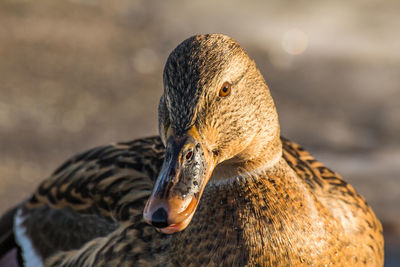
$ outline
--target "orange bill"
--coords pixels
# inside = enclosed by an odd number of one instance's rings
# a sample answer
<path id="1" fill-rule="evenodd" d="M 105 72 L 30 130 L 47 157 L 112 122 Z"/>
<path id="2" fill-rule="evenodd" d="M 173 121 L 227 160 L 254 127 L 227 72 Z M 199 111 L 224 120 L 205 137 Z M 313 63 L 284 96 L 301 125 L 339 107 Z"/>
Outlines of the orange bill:
<path id="1" fill-rule="evenodd" d="M 165 234 L 170 234 L 184 230 L 190 222 L 194 214 L 204 189 L 212 173 L 215 166 L 213 155 L 206 150 L 202 145 L 199 140 L 197 129 L 194 125 L 186 134 L 179 136 L 170 135 L 167 139 L 167 144 L 165 159 L 151 195 L 146 204 L 143 215 L 146 222 L 153 225 Z"/>

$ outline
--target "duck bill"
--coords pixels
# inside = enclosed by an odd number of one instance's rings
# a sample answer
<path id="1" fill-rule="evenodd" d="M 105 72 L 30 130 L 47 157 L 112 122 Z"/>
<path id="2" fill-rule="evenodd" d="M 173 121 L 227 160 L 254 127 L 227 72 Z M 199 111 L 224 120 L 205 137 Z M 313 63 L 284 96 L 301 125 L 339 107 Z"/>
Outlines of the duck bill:
<path id="1" fill-rule="evenodd" d="M 166 153 L 163 165 L 156 182 L 151 195 L 146 204 L 143 215 L 146 222 L 153 225 L 160 231 L 166 234 L 170 234 L 184 230 L 190 222 L 194 214 L 202 194 L 214 168 L 214 159 L 211 154 L 203 146 L 200 142 L 197 129 L 193 126 L 187 133 L 179 137 L 172 135 L 167 139 L 167 144 Z"/>

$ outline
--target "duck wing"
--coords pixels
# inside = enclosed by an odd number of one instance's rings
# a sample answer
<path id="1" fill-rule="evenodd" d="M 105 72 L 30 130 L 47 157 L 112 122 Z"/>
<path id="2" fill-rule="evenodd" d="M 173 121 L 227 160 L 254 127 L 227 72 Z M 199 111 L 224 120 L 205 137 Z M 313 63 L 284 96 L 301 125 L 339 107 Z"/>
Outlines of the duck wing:
<path id="1" fill-rule="evenodd" d="M 97 243 L 101 237 L 105 237 L 121 230 L 122 225 L 133 225 L 140 223 L 145 202 L 151 192 L 155 180 L 161 167 L 164 155 L 164 147 L 159 137 L 152 137 L 133 141 L 94 148 L 78 155 L 66 162 L 39 186 L 30 199 L 25 202 L 16 212 L 14 223 L 14 232 L 17 242 L 22 249 L 22 255 L 27 266 L 39 266 L 49 257 L 61 251 L 67 251 L 80 248 L 86 243 L 95 239 Z M 34 263 L 29 265 L 30 259 Z"/>
<path id="2" fill-rule="evenodd" d="M 372 209 L 361 195 L 337 173 L 328 168 L 320 162 L 315 159 L 310 153 L 297 144 L 281 137 L 283 148 L 283 157 L 291 168 L 294 170 L 299 178 L 304 181 L 316 197 L 331 213 L 342 226 L 347 235 L 352 237 L 350 241 L 355 248 L 355 255 L 358 253 L 360 257 L 360 261 L 366 264 L 370 262 L 375 262 L 371 265 L 381 266 L 383 257 L 383 246 L 384 246 L 382 225 L 375 215 Z"/>

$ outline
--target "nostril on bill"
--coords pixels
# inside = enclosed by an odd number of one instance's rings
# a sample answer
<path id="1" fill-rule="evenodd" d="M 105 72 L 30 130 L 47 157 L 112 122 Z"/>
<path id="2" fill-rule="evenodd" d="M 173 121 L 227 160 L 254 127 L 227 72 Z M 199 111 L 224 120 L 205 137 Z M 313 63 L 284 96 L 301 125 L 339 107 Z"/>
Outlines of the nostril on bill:
<path id="1" fill-rule="evenodd" d="M 167 219 L 168 221 L 168 215 L 165 209 L 161 207 L 154 212 L 152 216 L 152 222 L 151 220 L 152 225 L 158 228 L 164 228 L 170 225 L 168 224 Z"/>
<path id="2" fill-rule="evenodd" d="M 193 153 L 190 149 L 186 154 L 186 160 L 190 160 L 192 157 Z"/>

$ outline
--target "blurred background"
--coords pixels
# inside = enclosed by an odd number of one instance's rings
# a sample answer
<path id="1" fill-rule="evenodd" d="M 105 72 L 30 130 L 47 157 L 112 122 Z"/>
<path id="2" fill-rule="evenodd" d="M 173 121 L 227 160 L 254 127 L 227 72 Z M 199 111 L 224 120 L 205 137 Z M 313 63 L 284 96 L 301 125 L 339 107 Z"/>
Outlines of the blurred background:
<path id="1" fill-rule="evenodd" d="M 386 266 L 394 266 L 400 262 L 400 36 L 400 1 L 393 0 L 387 1 L 360 0 L 354 1 L 250 1 L 178 1 L 75 0 L 67 1 L 43 0 L 39 1 L 1 0 L 0 8 L 0 213 L 28 196 L 42 180 L 67 158 L 78 152 L 99 145 L 157 134 L 157 104 L 162 91 L 162 72 L 164 63 L 171 50 L 187 37 L 199 33 L 225 33 L 237 40 L 255 60 L 270 87 L 279 112 L 283 135 L 301 144 L 323 162 L 346 178 L 368 201 L 384 224 L 386 241 Z"/>

